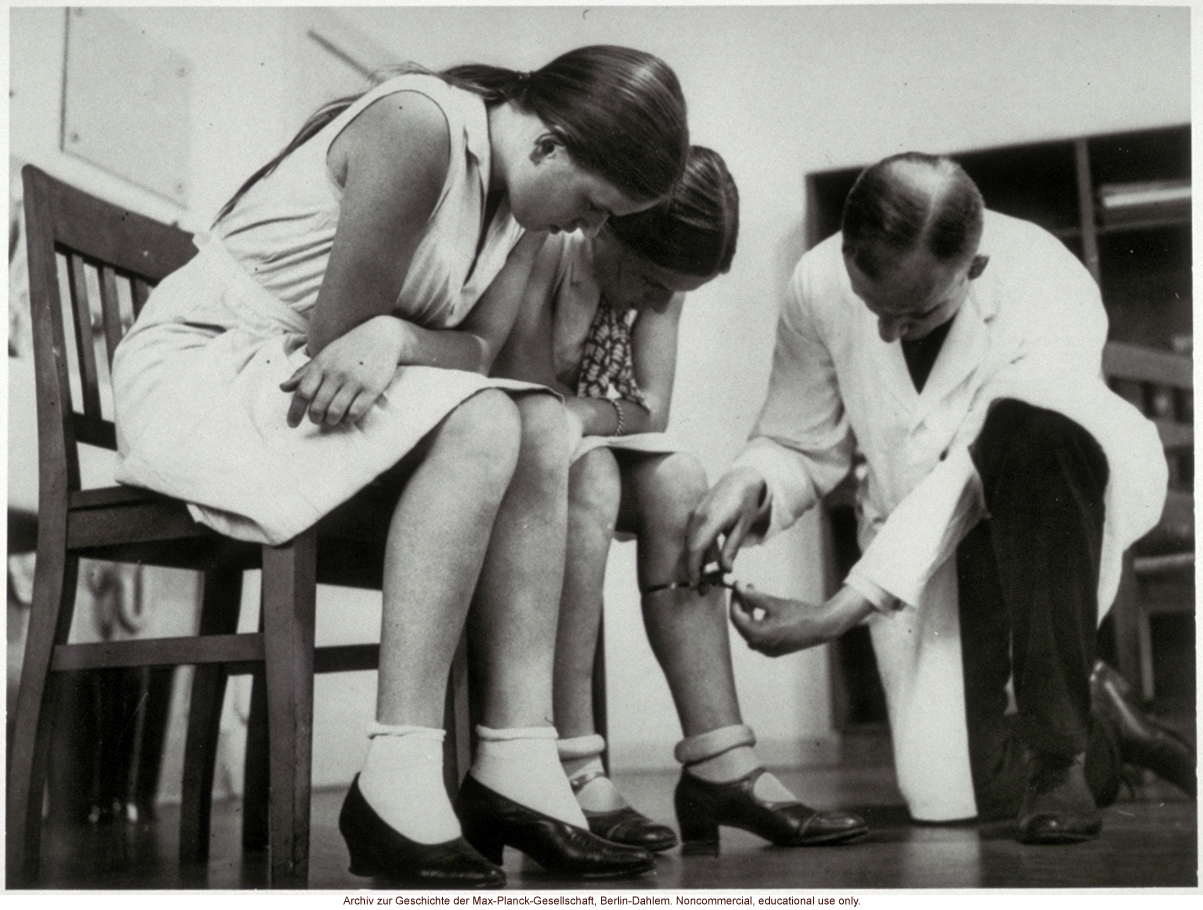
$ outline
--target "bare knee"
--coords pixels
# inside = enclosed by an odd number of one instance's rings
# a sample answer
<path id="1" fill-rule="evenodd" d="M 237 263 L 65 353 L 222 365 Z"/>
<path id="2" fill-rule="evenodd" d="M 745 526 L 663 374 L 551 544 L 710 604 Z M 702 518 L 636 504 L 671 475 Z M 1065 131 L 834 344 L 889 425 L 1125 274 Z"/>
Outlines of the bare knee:
<path id="1" fill-rule="evenodd" d="M 586 523 L 612 535 L 615 527 L 621 494 L 621 478 L 616 460 L 612 452 L 606 448 L 599 448 L 586 453 L 572 465 L 569 477 L 569 512 L 573 523 Z"/>
<path id="2" fill-rule="evenodd" d="M 455 464 L 465 484 L 497 489 L 499 498 L 509 484 L 517 464 L 521 439 L 521 425 L 518 408 L 506 393 L 493 389 L 486 389 L 465 400 L 452 411 L 433 432 L 429 458 L 439 458 Z"/>
<path id="3" fill-rule="evenodd" d="M 680 545 L 690 517 L 707 492 L 708 486 L 706 475 L 698 460 L 688 453 L 673 453 L 648 466 L 636 479 L 641 533 L 649 541 L 671 542 L 675 546 Z"/>
<path id="4" fill-rule="evenodd" d="M 515 400 L 520 417 L 520 445 L 517 470 L 526 482 L 549 488 L 566 487 L 569 454 L 567 424 L 563 404 L 548 394 L 526 394 Z"/>

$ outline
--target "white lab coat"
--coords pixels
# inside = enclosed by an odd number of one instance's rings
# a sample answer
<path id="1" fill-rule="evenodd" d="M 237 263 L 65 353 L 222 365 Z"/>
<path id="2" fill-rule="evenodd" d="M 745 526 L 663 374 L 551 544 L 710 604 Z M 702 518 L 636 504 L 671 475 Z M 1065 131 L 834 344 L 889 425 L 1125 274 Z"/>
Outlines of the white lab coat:
<path id="1" fill-rule="evenodd" d="M 1155 524 L 1161 513 L 1168 474 L 1155 426 L 1105 386 L 1101 376 L 1101 353 L 1108 325 L 1098 289 L 1088 272 L 1057 238 L 1030 223 L 987 211 L 980 253 L 990 256 L 985 272 L 973 282 L 921 394 L 916 392 L 898 342 L 882 342 L 874 316 L 850 288 L 837 234 L 805 254 L 793 275 L 781 314 L 768 396 L 749 445 L 735 464 L 756 467 L 766 479 L 770 508 L 769 535 L 789 525 L 845 477 L 857 453 L 864 464 L 858 471 L 859 538 L 863 554 L 847 581 L 866 593 L 888 592 L 903 608 L 871 619 L 871 633 L 887 700 L 899 785 L 914 818 L 936 822 L 976 815 L 965 728 L 955 565 L 955 546 L 985 513 L 980 482 L 968 453 L 991 401 L 1008 396 L 1063 413 L 1083 426 L 1103 446 L 1110 468 L 1099 589 L 1100 618 L 1115 598 L 1123 550 Z"/>

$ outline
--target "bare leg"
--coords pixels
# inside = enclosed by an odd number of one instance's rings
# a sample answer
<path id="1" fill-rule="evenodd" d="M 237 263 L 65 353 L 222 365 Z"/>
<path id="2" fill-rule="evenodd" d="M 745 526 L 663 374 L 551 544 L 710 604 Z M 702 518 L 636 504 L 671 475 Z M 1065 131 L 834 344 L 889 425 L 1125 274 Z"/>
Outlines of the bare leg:
<path id="1" fill-rule="evenodd" d="M 685 736 L 692 736 L 742 722 L 736 695 L 728 635 L 724 589 L 712 588 L 703 596 L 690 589 L 670 589 L 643 596 L 643 614 L 649 641 L 669 684 Z M 704 471 L 694 458 L 681 452 L 672 455 L 623 459 L 624 494 L 619 526 L 632 527 L 638 532 L 638 577 L 641 590 L 684 578 L 682 558 L 685 529 L 690 514 L 707 490 Z"/>
<path id="2" fill-rule="evenodd" d="M 557 621 L 564 566 L 567 513 L 568 433 L 562 404 L 548 395 L 532 394 L 517 398 L 522 427 L 518 465 L 497 514 L 470 617 L 473 670 L 481 672 L 479 738 L 470 776 L 487 789 L 525 807 L 581 828 L 586 824 L 558 761 L 555 729 L 552 723 L 552 680 Z"/>
<path id="3" fill-rule="evenodd" d="M 520 433 L 518 410 L 506 394 L 488 389 L 463 402 L 431 433 L 415 456 L 422 458 L 407 481 L 392 516 L 385 555 L 381 644 L 377 704 L 377 726 L 371 731 L 368 755 L 347 803 L 349 844 L 360 868 L 372 867 L 361 841 L 367 836 L 364 816 L 373 812 L 400 834 L 422 844 L 444 843 L 459 837 L 460 829 L 443 784 L 441 766 L 445 689 L 452 658 L 485 555 L 493 522 L 517 463 Z M 369 809 L 355 809 L 365 801 Z"/>
<path id="4" fill-rule="evenodd" d="M 567 432 L 562 404 L 546 394 L 529 394 L 516 399 L 521 416 L 521 439 L 517 467 L 496 515 L 470 620 L 474 662 L 483 675 L 481 720 L 491 728 L 552 726 L 552 672 L 558 608 L 563 575 L 567 513 Z"/>
<path id="5" fill-rule="evenodd" d="M 556 725 L 561 737 L 568 739 L 595 733 L 592 696 L 592 675 L 603 604 L 602 597 L 606 564 L 614 533 L 620 494 L 620 476 L 614 456 L 608 448 L 598 448 L 584 455 L 571 466 L 570 474 L 566 560 L 555 653 L 554 699 Z"/>
<path id="6" fill-rule="evenodd" d="M 731 659 L 724 588 L 712 588 L 703 594 L 688 588 L 674 588 L 645 594 L 642 599 L 645 627 L 653 651 L 665 674 L 685 737 L 677 749 L 677 758 L 688 766 L 691 775 L 715 782 L 735 781 L 756 771 L 762 766 L 754 750 L 753 732 L 742 724 Z M 694 457 L 683 452 L 665 456 L 621 458 L 624 495 L 619 517 L 619 528 L 634 527 L 639 537 L 638 576 L 641 589 L 684 579 L 684 537 L 689 516 L 708 490 L 704 472 Z M 756 795 L 777 801 L 788 801 L 794 798 L 770 773 L 756 778 Z"/>
<path id="7" fill-rule="evenodd" d="M 431 433 L 427 455 L 406 484 L 391 521 L 385 565 L 377 719 L 383 724 L 442 728 L 446 680 L 485 554 L 497 511 L 515 470 L 519 448 L 519 416 L 513 402 L 503 393 L 487 389 L 464 402 Z"/>

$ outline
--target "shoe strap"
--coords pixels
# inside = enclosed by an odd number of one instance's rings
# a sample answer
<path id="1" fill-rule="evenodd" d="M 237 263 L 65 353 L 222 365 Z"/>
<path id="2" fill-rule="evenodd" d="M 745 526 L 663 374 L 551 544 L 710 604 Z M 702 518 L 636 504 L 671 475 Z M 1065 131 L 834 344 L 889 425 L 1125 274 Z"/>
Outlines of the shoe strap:
<path id="1" fill-rule="evenodd" d="M 578 795 L 583 788 L 597 778 L 603 778 L 607 776 L 604 770 L 595 769 L 591 769 L 569 779 L 570 786 L 574 795 Z"/>

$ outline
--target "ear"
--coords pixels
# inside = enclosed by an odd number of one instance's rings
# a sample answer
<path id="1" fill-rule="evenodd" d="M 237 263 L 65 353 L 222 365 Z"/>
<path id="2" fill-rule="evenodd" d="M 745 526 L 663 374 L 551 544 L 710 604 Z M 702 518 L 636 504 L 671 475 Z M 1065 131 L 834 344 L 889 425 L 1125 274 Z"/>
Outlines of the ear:
<path id="1" fill-rule="evenodd" d="M 530 160 L 536 164 L 565 151 L 563 141 L 554 131 L 544 131 L 538 135 L 534 141 Z"/>
<path id="2" fill-rule="evenodd" d="M 968 272 L 968 277 L 971 281 L 977 278 L 984 272 L 989 260 L 989 256 L 984 254 L 975 255 Z"/>

